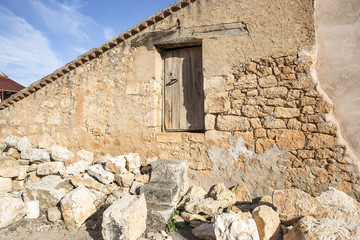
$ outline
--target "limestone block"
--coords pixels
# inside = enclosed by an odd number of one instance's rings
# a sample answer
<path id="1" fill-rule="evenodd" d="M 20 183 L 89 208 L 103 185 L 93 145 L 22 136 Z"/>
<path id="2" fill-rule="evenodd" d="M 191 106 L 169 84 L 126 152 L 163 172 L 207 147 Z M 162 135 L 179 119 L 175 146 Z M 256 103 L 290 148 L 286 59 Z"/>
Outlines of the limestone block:
<path id="1" fill-rule="evenodd" d="M 51 175 L 42 178 L 41 180 L 34 183 L 30 184 L 25 187 L 23 195 L 25 202 L 33 200 L 38 200 L 40 204 L 40 208 L 42 212 L 45 212 L 47 208 L 56 206 L 65 195 L 73 189 L 72 185 L 68 181 L 63 179 L 59 176 L 55 175 Z"/>
<path id="2" fill-rule="evenodd" d="M 159 182 L 174 182 L 178 185 L 179 189 L 179 196 L 184 196 L 188 189 L 187 163 L 186 161 L 176 160 L 159 160 L 151 163 L 151 168 L 152 168 L 150 181 Z"/>
<path id="3" fill-rule="evenodd" d="M 39 217 L 40 216 L 40 212 L 39 201 L 37 200 L 33 200 L 26 203 L 28 209 L 27 218 L 31 219 L 35 219 Z"/>
<path id="4" fill-rule="evenodd" d="M 36 172 L 37 172 L 37 175 L 42 176 L 51 175 L 55 175 L 64 170 L 65 169 L 64 164 L 63 162 L 45 162 L 47 163 L 43 163 L 39 164 L 39 165 Z"/>
<path id="5" fill-rule="evenodd" d="M 26 150 L 27 149 L 32 147 L 32 145 L 30 141 L 27 137 L 23 137 L 21 138 L 20 138 L 17 144 L 16 148 L 21 152 Z"/>
<path id="6" fill-rule="evenodd" d="M 115 179 L 114 181 L 121 186 L 127 188 L 131 186 L 133 181 L 134 181 L 135 175 L 133 173 L 127 172 L 129 173 L 121 174 L 117 174 L 115 175 Z"/>
<path id="7" fill-rule="evenodd" d="M 324 218 L 318 221 L 314 218 L 310 216 L 305 216 L 295 224 L 295 226 L 284 236 L 283 240 L 292 240 L 315 239 L 346 239 L 350 240 L 355 239 L 360 239 L 360 227 L 355 228 L 347 226 L 343 221 L 336 219 L 331 220 L 331 219 Z"/>
<path id="8" fill-rule="evenodd" d="M 295 222 L 302 217 L 307 216 L 313 216 L 317 218 L 321 218 L 325 213 L 325 209 L 322 207 L 320 202 L 314 198 L 313 198 L 308 194 L 300 190 L 296 189 L 288 189 L 284 190 L 275 190 L 272 197 L 273 199 L 273 204 L 277 209 L 281 222 L 285 224 L 290 224 Z"/>
<path id="9" fill-rule="evenodd" d="M 147 204 L 147 220 L 146 224 L 148 229 L 153 229 L 155 230 L 164 229 L 168 222 L 172 213 L 175 211 L 175 206 L 160 205 L 156 204 L 155 205 L 151 204 Z"/>
<path id="10" fill-rule="evenodd" d="M 276 87 L 277 85 L 277 81 L 275 76 L 271 75 L 265 77 L 259 78 L 258 82 L 260 86 L 265 88 L 272 87 Z"/>
<path id="11" fill-rule="evenodd" d="M 297 108 L 292 108 L 276 107 L 274 113 L 274 117 L 277 118 L 286 118 L 284 119 L 291 118 L 295 118 L 300 116 L 300 110 Z"/>
<path id="12" fill-rule="evenodd" d="M 51 222 L 55 222 L 61 220 L 62 214 L 61 216 L 61 212 L 58 207 L 51 207 L 47 209 L 47 219 Z"/>
<path id="13" fill-rule="evenodd" d="M 246 187 L 245 185 L 238 185 L 231 189 L 231 190 L 235 195 L 235 199 L 237 203 L 250 202 L 252 202 L 251 194 L 250 193 Z"/>
<path id="14" fill-rule="evenodd" d="M 16 159 L 9 157 L 0 157 L 0 177 L 10 178 L 15 177 L 16 177 L 19 175 L 19 171 L 20 167 L 19 164 Z"/>
<path id="15" fill-rule="evenodd" d="M 287 130 L 283 129 L 285 130 L 277 130 L 276 133 L 276 144 L 277 144 L 279 148 L 287 150 L 294 150 L 303 149 L 305 146 L 305 136 L 303 132 L 302 131 L 294 130 Z"/>
<path id="16" fill-rule="evenodd" d="M 67 167 L 62 169 L 60 172 L 61 176 L 66 177 L 72 176 L 79 175 L 83 173 L 89 169 L 89 167 L 88 162 L 87 162 L 83 160 L 76 162 L 67 166 Z"/>
<path id="17" fill-rule="evenodd" d="M 83 187 L 100 191 L 103 189 L 104 185 L 99 182 L 92 177 L 85 173 L 83 177 L 78 175 L 76 175 L 71 178 L 71 183 L 76 187 Z"/>
<path id="18" fill-rule="evenodd" d="M 25 185 L 25 181 L 21 180 L 22 181 L 17 180 L 13 180 L 12 183 L 12 189 L 15 191 L 20 191 L 24 189 Z"/>
<path id="19" fill-rule="evenodd" d="M 253 89 L 257 87 L 257 76 L 254 74 L 248 74 L 250 75 L 245 75 L 239 78 L 235 84 L 235 85 L 239 86 L 240 89 Z"/>
<path id="20" fill-rule="evenodd" d="M 17 180 L 24 180 L 27 175 L 27 171 L 29 167 L 28 165 L 20 165 L 19 168 L 19 173 L 17 177 Z"/>
<path id="21" fill-rule="evenodd" d="M 133 181 L 130 189 L 129 192 L 130 193 L 134 195 L 136 195 L 140 194 L 140 190 L 141 188 L 144 184 L 144 183 Z"/>
<path id="22" fill-rule="evenodd" d="M 0 177 L 0 192 L 10 192 L 12 189 L 12 179 L 10 178 L 6 178 Z"/>
<path id="23" fill-rule="evenodd" d="M 360 203 L 343 192 L 331 187 L 328 190 L 324 191 L 321 195 L 316 198 L 321 204 L 322 206 L 328 210 L 326 214 L 326 218 L 333 219 L 341 220 L 348 226 L 360 226 Z"/>
<path id="24" fill-rule="evenodd" d="M 284 120 L 280 119 L 272 119 L 269 121 L 265 121 L 264 124 L 264 128 L 271 129 L 282 129 L 286 128 L 286 125 Z"/>
<path id="25" fill-rule="evenodd" d="M 315 133 L 307 136 L 308 142 L 307 140 L 306 148 L 311 149 L 316 149 L 331 148 L 335 146 L 336 144 L 336 138 L 330 135 L 317 133 Z"/>
<path id="26" fill-rule="evenodd" d="M 227 96 L 209 96 L 205 98 L 205 113 L 221 113 L 229 111 L 231 107 L 231 103 L 229 97 Z"/>
<path id="27" fill-rule="evenodd" d="M 37 149 L 29 148 L 24 151 L 21 152 L 21 158 L 24 159 L 29 159 L 31 163 L 38 163 L 49 162 L 50 160 L 50 155 L 46 151 L 42 149 Z"/>
<path id="28" fill-rule="evenodd" d="M 96 207 L 95 203 L 96 197 L 91 191 L 87 189 L 82 187 L 78 187 L 70 192 L 62 199 L 60 203 L 61 207 L 62 215 L 66 224 L 71 227 L 76 228 L 80 227 L 90 216 L 96 212 Z"/>
<path id="29" fill-rule="evenodd" d="M 265 88 L 260 90 L 260 96 L 267 98 L 273 99 L 274 98 L 281 98 L 285 97 L 288 92 L 287 88 L 285 87 L 271 87 L 269 88 Z"/>
<path id="30" fill-rule="evenodd" d="M 24 217 L 27 212 L 27 208 L 23 201 L 19 198 L 7 193 L 0 193 L 0 228 L 4 228 L 9 226 L 20 220 Z"/>
<path id="31" fill-rule="evenodd" d="M 218 240 L 235 239 L 239 239 L 239 235 L 244 239 L 260 240 L 256 224 L 254 220 L 248 212 L 246 213 L 226 213 L 215 215 L 215 221 L 214 225 L 216 238 Z"/>
<path id="32" fill-rule="evenodd" d="M 93 177 L 100 181 L 101 182 L 105 184 L 110 184 L 114 179 L 114 174 L 106 171 L 105 170 L 102 165 L 98 164 L 91 166 L 88 169 L 88 174 Z"/>
<path id="33" fill-rule="evenodd" d="M 104 240 L 125 239 L 133 240 L 137 239 L 145 232 L 146 228 L 147 208 L 144 194 L 139 196 L 125 196 L 117 201 L 108 208 L 107 208 L 103 214 L 102 229 L 102 235 Z"/>
<path id="34" fill-rule="evenodd" d="M 272 149 L 275 142 L 273 139 L 257 139 L 255 143 L 255 149 L 256 153 L 262 153 L 271 149 Z"/>
<path id="35" fill-rule="evenodd" d="M 17 149 L 13 148 L 9 148 L 6 152 L 4 150 L 3 155 L 5 156 L 9 156 L 17 159 L 20 158 L 21 155 Z"/>
<path id="36" fill-rule="evenodd" d="M 65 161 L 74 157 L 74 154 L 66 148 L 59 146 L 54 145 L 50 147 L 50 154 L 52 159 L 56 161 L 58 161 L 65 162 Z"/>
<path id="37" fill-rule="evenodd" d="M 187 212 L 195 214 L 200 214 L 198 213 L 206 214 L 212 216 L 217 213 L 221 213 L 223 209 L 229 206 L 228 202 L 225 202 L 217 201 L 211 198 L 207 198 L 205 199 L 194 197 L 190 197 L 186 203 L 184 204 L 184 208 Z"/>
<path id="38" fill-rule="evenodd" d="M 77 157 L 78 155 L 81 159 L 82 160 L 86 162 L 89 166 L 93 164 L 94 158 L 94 154 L 91 152 L 85 150 L 81 150 L 77 152 Z"/>
<path id="39" fill-rule="evenodd" d="M 216 240 L 215 232 L 214 229 L 214 225 L 211 223 L 203 223 L 193 229 L 192 228 L 192 233 L 195 237 L 199 239 L 212 240 Z"/>
<path id="40" fill-rule="evenodd" d="M 219 115 L 217 118 L 217 127 L 219 130 L 226 131 L 246 131 L 250 129 L 250 123 L 248 119 L 243 117 L 238 116 L 226 115 Z"/>
<path id="41" fill-rule="evenodd" d="M 126 159 L 124 155 L 121 155 L 114 158 L 111 158 L 106 161 L 105 170 L 109 172 L 111 172 L 115 174 L 123 174 L 127 172 L 126 165 Z"/>
<path id="42" fill-rule="evenodd" d="M 40 137 L 38 141 L 38 148 L 47 150 L 48 152 L 53 144 L 54 146 L 56 142 L 49 136 L 51 135 L 45 134 L 41 136 Z"/>
<path id="43" fill-rule="evenodd" d="M 130 153 L 125 155 L 126 161 L 126 169 L 130 172 L 132 172 L 136 174 L 140 172 L 141 163 L 140 161 L 140 157 L 138 153 Z"/>
<path id="44" fill-rule="evenodd" d="M 261 116 L 261 110 L 258 106 L 250 105 L 243 105 L 241 111 L 242 115 L 249 118 L 256 118 L 260 116 Z"/>
<path id="45" fill-rule="evenodd" d="M 13 148 L 17 148 L 18 140 L 19 142 L 20 138 L 15 136 L 9 135 L 11 136 L 7 136 L 4 141 L 5 144 L 9 147 Z"/>
<path id="46" fill-rule="evenodd" d="M 190 198 L 193 197 L 199 198 L 201 199 L 206 197 L 207 195 L 207 193 L 203 188 L 195 186 L 191 186 L 188 190 L 186 194 L 182 199 L 178 206 L 179 209 L 183 209 L 184 207 L 185 202 Z"/>
<path id="47" fill-rule="evenodd" d="M 176 205 L 178 198 L 179 191 L 177 183 L 173 182 L 156 182 L 150 181 L 152 182 L 145 183 L 140 189 L 140 194 L 144 193 L 146 200 L 147 204 L 158 204 L 171 206 Z"/>
<path id="48" fill-rule="evenodd" d="M 260 240 L 281 239 L 280 236 L 280 219 L 278 213 L 274 211 L 271 207 L 265 205 L 261 205 L 261 206 L 256 207 L 252 213 L 252 216 L 256 223 L 260 239 Z"/>
<path id="49" fill-rule="evenodd" d="M 210 190 L 209 196 L 215 200 L 228 202 L 228 204 L 229 206 L 234 204 L 236 201 L 236 195 L 226 187 L 224 183 L 220 183 L 216 185 L 215 185 L 211 191 Z"/>
<path id="50" fill-rule="evenodd" d="M 205 117 L 205 129 L 208 130 L 214 130 L 215 126 L 215 124 L 216 116 L 212 114 L 206 114 Z"/>

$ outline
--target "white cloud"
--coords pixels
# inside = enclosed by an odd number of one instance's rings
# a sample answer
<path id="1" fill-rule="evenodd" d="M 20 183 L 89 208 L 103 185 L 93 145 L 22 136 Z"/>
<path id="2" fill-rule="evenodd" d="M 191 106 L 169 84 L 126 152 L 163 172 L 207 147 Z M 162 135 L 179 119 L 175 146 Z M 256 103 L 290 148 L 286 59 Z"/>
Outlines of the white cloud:
<path id="1" fill-rule="evenodd" d="M 63 65 L 62 61 L 57 56 L 50 46 L 49 41 L 41 32 L 35 29 L 27 22 L 23 19 L 15 15 L 10 11 L 0 5 L 0 27 L 1 31 L 0 42 L 0 71 L 1 71 L 7 74 L 14 80 L 26 86 L 52 72 Z"/>
<path id="2" fill-rule="evenodd" d="M 87 49 L 79 47 L 74 47 L 73 50 L 78 53 L 81 54 L 83 54 L 89 51 L 89 49 Z"/>
<path id="3" fill-rule="evenodd" d="M 106 40 L 110 40 L 115 37 L 115 35 L 114 30 L 110 27 L 104 27 L 104 33 Z"/>
<path id="4" fill-rule="evenodd" d="M 70 36 L 76 38 L 76 40 L 83 42 L 89 42 L 94 36 L 98 37 L 99 32 L 103 32 L 104 38 L 109 40 L 108 37 L 113 35 L 112 29 L 104 27 L 99 24 L 90 17 L 83 15 L 79 10 L 82 6 L 81 2 L 80 0 L 69 3 L 67 2 L 61 3 L 56 0 L 43 1 L 39 0 L 32 0 L 31 2 L 35 9 L 38 15 L 49 29 L 56 34 L 62 34 Z"/>

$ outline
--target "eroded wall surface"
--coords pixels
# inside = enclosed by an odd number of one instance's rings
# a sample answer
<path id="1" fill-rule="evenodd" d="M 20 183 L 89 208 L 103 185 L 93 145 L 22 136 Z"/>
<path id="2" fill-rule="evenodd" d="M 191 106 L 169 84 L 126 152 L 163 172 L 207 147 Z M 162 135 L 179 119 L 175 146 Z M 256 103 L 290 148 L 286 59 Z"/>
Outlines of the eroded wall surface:
<path id="1" fill-rule="evenodd" d="M 345 157 L 345 147 L 338 142 L 336 125 L 326 119 L 331 107 L 318 92 L 310 71 L 313 61 L 314 29 L 312 0 L 281 0 L 277 1 L 197 0 L 185 8 L 172 14 L 144 31 L 138 37 L 130 38 L 94 59 L 83 64 L 27 97 L 0 111 L 1 138 L 11 135 L 27 136 L 35 143 L 42 134 L 48 133 L 60 144 L 74 150 L 84 149 L 95 152 L 99 156 L 108 153 L 115 155 L 138 151 L 142 160 L 153 157 L 188 160 L 191 182 L 207 188 L 223 180 L 228 186 L 245 183 L 255 197 L 270 194 L 274 189 L 299 188 L 315 195 L 332 185 L 356 197 L 360 190 L 356 189 L 358 178 L 352 174 L 354 170 Z M 205 104 L 205 133 L 171 133 L 162 131 L 163 60 L 160 46 L 195 41 L 202 44 Z M 234 23 L 242 25 L 238 30 L 218 31 L 220 26 Z"/>
<path id="2" fill-rule="evenodd" d="M 333 102 L 335 115 L 341 126 L 343 135 L 359 158 L 360 156 L 360 139 L 359 135 L 360 131 L 360 1 L 356 0 L 335 0 L 319 1 L 316 1 L 316 32 L 318 47 L 318 55 L 316 68 L 321 85 Z"/>

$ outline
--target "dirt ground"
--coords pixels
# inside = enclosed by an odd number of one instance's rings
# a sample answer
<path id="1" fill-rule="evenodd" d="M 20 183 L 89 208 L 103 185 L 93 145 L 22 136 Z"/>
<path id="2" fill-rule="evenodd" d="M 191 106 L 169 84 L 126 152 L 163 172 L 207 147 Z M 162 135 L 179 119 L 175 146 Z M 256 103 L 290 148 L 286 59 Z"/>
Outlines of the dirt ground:
<path id="1" fill-rule="evenodd" d="M 11 226 L 0 230 L 0 240 L 103 240 L 101 233 L 101 224 L 91 219 L 86 222 L 80 229 L 76 230 L 68 230 L 64 222 L 60 221 L 56 223 L 52 223 L 47 221 L 46 217 L 41 217 L 37 219 L 27 219 L 25 218 Z M 187 227 L 179 228 L 179 233 L 170 233 L 172 240 L 182 240 L 187 239 L 194 240 L 198 239 L 191 234 L 191 229 L 188 225 Z M 148 239 L 145 234 L 144 238 Z"/>

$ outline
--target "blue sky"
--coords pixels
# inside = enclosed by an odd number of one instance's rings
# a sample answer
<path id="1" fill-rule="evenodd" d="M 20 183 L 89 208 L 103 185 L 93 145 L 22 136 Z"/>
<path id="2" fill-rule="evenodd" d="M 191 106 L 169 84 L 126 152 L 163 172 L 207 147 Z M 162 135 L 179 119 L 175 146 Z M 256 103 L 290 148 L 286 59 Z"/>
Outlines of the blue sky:
<path id="1" fill-rule="evenodd" d="M 7 74 L 10 78 L 23 85 L 27 86 L 32 83 L 51 73 L 90 49 L 98 46 L 113 38 L 151 15 L 175 2 L 177 0 L 0 0 L 0 72 Z"/>

